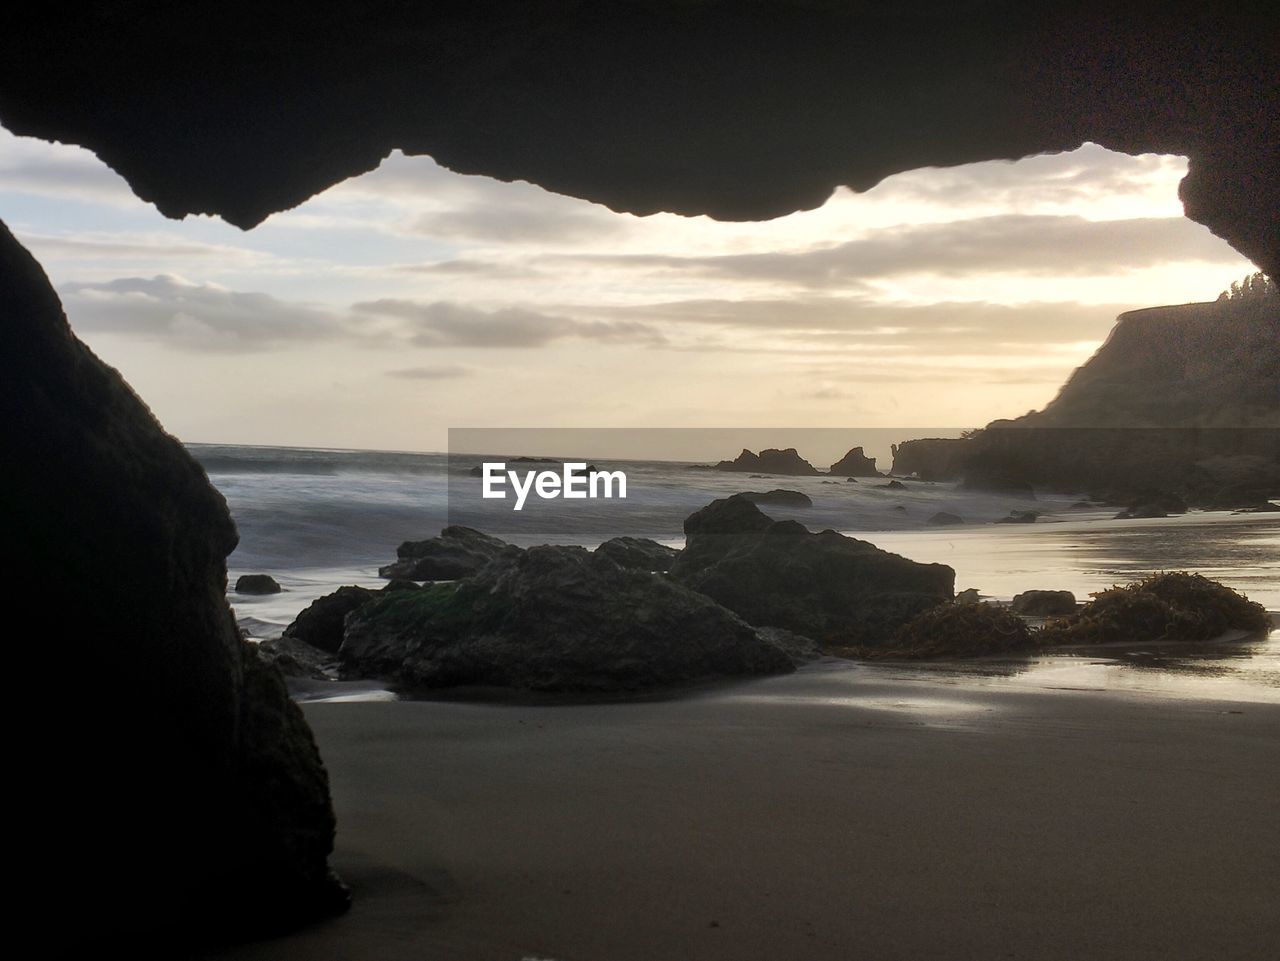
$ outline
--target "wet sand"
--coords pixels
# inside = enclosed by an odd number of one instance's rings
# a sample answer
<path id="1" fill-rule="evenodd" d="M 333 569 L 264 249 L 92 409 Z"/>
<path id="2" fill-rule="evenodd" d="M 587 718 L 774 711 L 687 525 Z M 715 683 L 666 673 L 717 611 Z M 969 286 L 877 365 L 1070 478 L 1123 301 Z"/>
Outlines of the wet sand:
<path id="1" fill-rule="evenodd" d="M 398 959 L 608 961 L 795 961 L 799 959 L 1271 959 L 1280 940 L 1280 817 L 1280 704 L 1091 690 L 1063 690 L 925 678 L 829 661 L 789 676 L 709 689 L 666 700 L 564 706 L 423 702 L 305 704 L 331 774 L 340 830 L 334 862 L 357 898 L 350 914 L 286 938 L 221 952 L 218 957 L 249 959 Z"/>

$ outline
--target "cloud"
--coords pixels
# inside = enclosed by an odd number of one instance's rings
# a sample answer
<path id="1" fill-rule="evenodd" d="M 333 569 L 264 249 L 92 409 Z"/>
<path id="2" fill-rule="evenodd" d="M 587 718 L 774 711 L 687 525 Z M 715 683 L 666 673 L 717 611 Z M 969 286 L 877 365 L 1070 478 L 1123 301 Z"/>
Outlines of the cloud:
<path id="1" fill-rule="evenodd" d="M 331 313 L 305 305 L 282 301 L 263 293 L 233 291 L 217 285 L 195 283 L 173 275 L 161 275 L 149 278 L 123 278 L 104 283 L 81 283 L 62 286 L 59 292 L 74 330 L 133 335 L 160 340 L 184 349 L 241 352 L 269 349 L 296 342 L 328 338 L 343 332 L 342 324 Z"/>
<path id="2" fill-rule="evenodd" d="M 472 368 L 461 365 L 430 365 L 386 371 L 387 376 L 395 378 L 413 380 L 443 380 L 456 379 L 469 376 L 475 372 Z"/>
<path id="3" fill-rule="evenodd" d="M 482 201 L 456 209 L 422 214 L 411 222 L 410 231 L 428 236 L 506 244 L 543 243 L 571 244 L 615 236 L 624 229 L 621 217 L 602 208 L 590 210 L 581 209 L 585 202 L 556 197 L 556 202 L 523 201 L 513 204 L 509 198 L 502 202 Z"/>
<path id="4" fill-rule="evenodd" d="M 117 206 L 141 205 L 123 179 L 88 150 L 70 145 L 49 143 L 29 137 L 17 137 L 0 127 L 0 191 L 10 191 L 59 199 L 72 198 Z"/>
<path id="5" fill-rule="evenodd" d="M 946 207 L 963 206 L 977 201 L 1006 208 L 1042 207 L 1049 204 L 1075 208 L 1102 199 L 1132 196 L 1166 190 L 1168 182 L 1185 174 L 1186 161 L 1184 157 L 1154 154 L 1132 156 L 1116 153 L 1091 142 L 1076 150 L 1024 158 L 1018 161 L 992 161 L 947 168 L 929 168 L 891 177 L 879 187 L 896 200 L 924 202 Z M 1169 195 L 1170 204 L 1176 203 L 1176 194 Z"/>
<path id="6" fill-rule="evenodd" d="M 542 275 L 540 271 L 528 266 L 465 258 L 458 258 L 433 263 L 400 265 L 396 269 L 402 272 L 453 277 L 495 279 L 515 279 L 522 280 L 531 279 Z"/>
<path id="7" fill-rule="evenodd" d="M 509 245 L 535 244 L 571 244 L 614 237 L 627 230 L 633 220 L 591 202 L 554 193 L 524 181 L 502 181 L 487 177 L 458 174 L 441 167 L 428 157 L 409 157 L 396 151 L 376 169 L 327 193 L 328 200 L 367 197 L 384 204 L 393 204 L 401 216 L 406 210 L 413 214 L 396 229 L 437 239 Z"/>
<path id="8" fill-rule="evenodd" d="M 651 325 L 633 319 L 585 320 L 513 306 L 487 310 L 448 301 L 424 302 L 388 299 L 356 303 L 347 310 L 330 310 L 303 303 L 281 300 L 265 293 L 236 291 L 218 285 L 196 283 L 173 274 L 150 277 L 127 277 L 100 283 L 73 283 L 60 286 L 60 293 L 74 330 L 129 335 L 163 341 L 181 349 L 244 352 L 278 349 L 294 344 L 344 338 L 369 346 L 448 348 L 537 348 L 572 339 L 608 344 L 659 345 L 664 337 Z M 470 372 L 467 368 L 444 365 L 409 368 L 388 372 L 390 376 L 421 379 L 456 377 Z"/>
<path id="9" fill-rule="evenodd" d="M 576 256 L 569 259 L 636 269 L 680 271 L 717 279 L 768 281 L 810 288 L 857 287 L 877 278 L 909 274 L 931 274 L 957 278 L 980 272 L 1042 274 L 1055 276 L 1112 275 L 1171 262 L 1235 263 L 1240 257 L 1203 227 L 1182 218 L 1138 218 L 1095 222 L 1076 216 L 1020 215 L 1010 214 L 938 224 L 909 225 L 879 230 L 857 240 L 805 250 L 707 256 L 627 255 Z"/>
<path id="10" fill-rule="evenodd" d="M 856 349 L 863 352 L 896 351 L 943 354 L 969 350 L 1003 354 L 1041 350 L 1050 345 L 1102 341 L 1118 314 L 1136 305 L 1056 302 L 1009 305 L 980 302 L 944 302 L 929 304 L 900 304 L 877 302 L 857 297 L 832 297 L 788 299 L 724 300 L 689 300 L 630 307 L 597 309 L 602 316 L 632 319 L 651 325 L 661 325 L 673 340 L 676 332 L 692 333 L 694 339 L 678 344 L 683 350 L 766 350 L 778 340 L 811 350 Z M 707 339 L 699 330 L 721 335 Z"/>
<path id="11" fill-rule="evenodd" d="M 352 310 L 357 313 L 398 319 L 407 322 L 411 342 L 417 346 L 500 348 L 528 348 L 545 346 L 555 341 L 574 338 L 606 343 L 630 343 L 655 344 L 663 342 L 661 335 L 649 325 L 629 320 L 613 322 L 577 320 L 564 316 L 515 307 L 484 310 L 446 301 L 428 303 L 406 300 L 382 299 L 354 304 Z"/>
<path id="12" fill-rule="evenodd" d="M 21 231 L 18 235 L 21 242 L 44 260 L 52 259 L 86 261 L 113 260 L 181 260 L 202 259 L 221 263 L 242 264 L 265 260 L 266 256 L 250 249 L 193 241 L 179 243 L 171 236 L 140 233 L 107 235 L 80 234 L 75 237 L 54 236 Z"/>

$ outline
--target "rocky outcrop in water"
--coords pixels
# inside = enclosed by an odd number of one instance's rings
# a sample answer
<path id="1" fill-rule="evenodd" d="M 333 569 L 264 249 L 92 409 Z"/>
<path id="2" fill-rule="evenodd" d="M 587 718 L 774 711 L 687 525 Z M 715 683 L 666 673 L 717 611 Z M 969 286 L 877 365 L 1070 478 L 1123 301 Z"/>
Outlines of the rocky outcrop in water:
<path id="1" fill-rule="evenodd" d="M 283 636 L 309 645 L 330 654 L 336 654 L 342 642 L 344 622 L 347 614 L 371 600 L 377 592 L 358 586 L 342 586 L 336 591 L 315 600 L 296 617 L 284 630 Z"/>
<path id="2" fill-rule="evenodd" d="M 518 550 L 505 542 L 471 528 L 454 525 L 445 528 L 438 536 L 424 540 L 403 542 L 397 549 L 397 562 L 379 568 L 379 575 L 385 578 L 400 578 L 418 581 L 452 580 L 472 575 L 505 551 Z"/>
<path id="3" fill-rule="evenodd" d="M 720 461 L 714 468 L 721 471 L 750 472 L 760 471 L 770 474 L 793 476 L 815 476 L 821 473 L 811 464 L 799 456 L 796 448 L 762 450 L 758 455 L 745 448 L 734 461 Z"/>
<path id="4" fill-rule="evenodd" d="M 813 534 L 796 521 L 773 521 L 747 500 L 736 496 L 716 501 L 691 515 L 685 522 L 686 546 L 671 569 L 671 578 L 716 600 L 754 625 L 784 628 L 814 639 L 829 650 L 851 645 L 884 643 L 906 621 L 926 608 L 952 597 L 955 571 L 941 564 L 919 564 L 831 530 Z"/>
<path id="5" fill-rule="evenodd" d="M 1009 514 L 1004 517 L 996 519 L 995 523 L 1000 524 L 1029 524 L 1036 523 L 1040 515 L 1038 512 L 1031 510 L 1012 510 Z"/>
<path id="6" fill-rule="evenodd" d="M 812 498 L 802 492 L 782 489 L 777 489 L 767 492 L 745 492 L 735 495 L 756 505 L 796 508 L 809 508 L 813 506 Z"/>
<path id="7" fill-rule="evenodd" d="M 892 445 L 892 474 L 915 477 L 928 481 L 953 481 L 963 478 L 967 453 L 972 447 L 962 438 L 925 438 L 905 441 L 899 444 Z"/>
<path id="8" fill-rule="evenodd" d="M 54 292 L 37 264 L 0 223 L 0 355 L 11 361 L 0 386 L 0 418 L 12 456 L 0 478 L 6 546 L 41 576 L 30 584 L 32 608 L 56 612 L 57 658 L 73 668 L 59 673 L 56 696 L 30 708 L 42 721 L 14 742 L 15 766 L 36 792 L 16 798 L 23 829 L 41 839 L 38 861 L 16 869 L 36 891 L 86 890 L 59 913 L 74 920 L 75 931 L 58 935 L 64 947 L 78 938 L 122 944 L 142 956 L 156 940 L 233 937 L 281 930 L 342 907 L 346 898 L 327 870 L 335 830 L 325 770 L 301 711 L 287 697 L 282 680 L 241 638 L 226 599 L 226 557 L 238 540 L 225 503 L 181 444 L 167 433 L 120 377 L 73 336 Z M 30 643 L 9 664 L 17 676 L 36 677 L 48 672 L 49 646 Z"/>
<path id="9" fill-rule="evenodd" d="M 433 584 L 418 591 L 387 593 L 349 615 L 340 656 L 344 677 L 378 677 L 413 688 L 493 686 L 542 691 L 612 692 L 638 690 L 710 678 L 778 673 L 793 669 L 790 656 L 716 602 L 657 574 L 622 568 L 605 555 L 574 547 L 541 546 L 504 554 L 477 574 L 454 584 Z"/>
<path id="10" fill-rule="evenodd" d="M 1031 590 L 1016 594 L 1009 605 L 1013 612 L 1028 616 L 1041 617 L 1070 614 L 1076 609 L 1076 598 L 1072 592 L 1064 590 Z"/>
<path id="11" fill-rule="evenodd" d="M 863 448 L 859 446 L 851 449 L 836 463 L 831 466 L 829 473 L 836 476 L 853 477 L 880 477 L 880 473 L 876 468 L 876 459 L 865 456 Z"/>
<path id="12" fill-rule="evenodd" d="M 244 574 L 237 579 L 234 589 L 236 593 L 250 595 L 266 595 L 280 593 L 282 589 L 279 583 L 272 576 L 265 574 Z"/>

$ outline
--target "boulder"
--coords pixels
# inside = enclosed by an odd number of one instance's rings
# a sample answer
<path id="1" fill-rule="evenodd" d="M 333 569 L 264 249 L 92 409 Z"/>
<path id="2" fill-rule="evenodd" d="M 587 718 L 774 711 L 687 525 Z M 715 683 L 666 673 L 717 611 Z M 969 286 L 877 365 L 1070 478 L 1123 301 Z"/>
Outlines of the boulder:
<path id="1" fill-rule="evenodd" d="M 263 641 L 257 645 L 257 654 L 266 663 L 271 665 L 287 678 L 303 678 L 315 680 L 334 680 L 337 676 L 337 662 L 332 654 L 301 640 L 286 635 Z"/>
<path id="2" fill-rule="evenodd" d="M 900 490 L 906 490 L 907 486 L 900 481 L 895 479 L 896 480 L 890 480 L 887 484 L 877 485 L 877 487 L 881 489 Z"/>
<path id="3" fill-rule="evenodd" d="M 444 528 L 439 536 L 420 541 L 406 541 L 397 548 L 398 561 L 379 569 L 379 575 L 385 578 L 399 578 L 417 581 L 453 580 L 474 574 L 483 566 L 504 552 L 518 549 L 499 539 L 470 528 L 455 525 Z"/>
<path id="4" fill-rule="evenodd" d="M 575 547 L 542 546 L 504 554 L 476 575 L 453 584 L 434 584 L 417 591 L 384 594 L 349 615 L 340 659 L 343 677 L 375 677 L 418 689 L 464 686 L 496 686 L 530 690 L 601 692 L 638 690 L 710 678 L 780 673 L 792 670 L 791 657 L 735 615 L 707 597 L 654 573 L 625 569 L 603 554 Z"/>
<path id="5" fill-rule="evenodd" d="M 252 595 L 265 595 L 279 593 L 283 590 L 278 582 L 270 575 L 262 574 L 244 574 L 237 579 L 234 589 L 236 593 Z"/>
<path id="6" fill-rule="evenodd" d="M 1116 514 L 1113 519 L 1147 519 L 1164 518 L 1169 515 L 1157 504 L 1144 503 L 1135 505 Z"/>
<path id="7" fill-rule="evenodd" d="M 802 492 L 782 489 L 777 489 L 767 492 L 746 492 L 736 495 L 754 504 L 760 505 L 799 508 L 808 508 L 813 506 L 811 498 Z"/>
<path id="8" fill-rule="evenodd" d="M 1035 523 L 1040 515 L 1037 511 L 1027 511 L 1013 510 L 1006 517 L 997 519 L 995 523 L 1003 524 L 1028 523 Z"/>
<path id="9" fill-rule="evenodd" d="M 659 572 L 667 572 L 678 554 L 678 550 L 650 539 L 630 536 L 619 536 L 604 542 L 595 549 L 596 553 L 606 556 L 625 569 Z"/>
<path id="10" fill-rule="evenodd" d="M 829 474 L 848 477 L 876 477 L 881 476 L 876 467 L 876 459 L 865 456 L 863 447 L 859 446 L 851 449 L 835 464 L 831 466 Z"/>
<path id="11" fill-rule="evenodd" d="M 781 628 L 765 627 L 756 629 L 759 636 L 778 647 L 791 658 L 792 662 L 797 666 L 817 660 L 822 657 L 822 652 L 816 642 L 812 639 Z"/>
<path id="12" fill-rule="evenodd" d="M 293 639 L 330 654 L 336 654 L 342 643 L 344 622 L 347 614 L 371 600 L 375 595 L 374 591 L 359 586 L 343 586 L 336 591 L 317 599 L 305 608 L 283 632 L 283 637 Z"/>
<path id="13" fill-rule="evenodd" d="M 31 789 L 13 792 L 14 820 L 38 842 L 38 856 L 19 860 L 14 869 L 32 892 L 62 892 L 66 897 L 41 897 L 72 930 L 55 932 L 66 954 L 90 954 L 106 945 L 126 945 L 133 957 L 170 956 L 211 933 L 224 940 L 283 930 L 339 909 L 346 897 L 327 869 L 335 828 L 325 769 L 301 710 L 288 698 L 282 678 L 240 636 L 227 600 L 226 558 L 238 541 L 225 501 L 181 443 L 168 434 L 122 378 L 75 337 L 45 273 L 0 223 L 0 356 L 7 360 L 0 396 L 8 458 L 0 479 L 0 507 L 8 552 L 36 572 L 29 599 L 33 609 L 57 612 L 48 642 L 19 645 L 11 665 L 16 677 L 47 674 L 53 650 L 60 665 L 57 697 L 24 703 L 14 715 L 38 720 L 11 743 L 10 761 Z"/>
<path id="14" fill-rule="evenodd" d="M 857 652 L 863 656 L 873 658 L 898 658 L 961 657 L 1024 652 L 1038 647 L 1038 637 L 1020 617 L 999 606 L 973 603 L 943 603 L 923 612 L 901 628 L 892 644 Z"/>
<path id="15" fill-rule="evenodd" d="M 740 455 L 733 461 L 721 461 L 716 466 L 717 470 L 744 472 L 758 471 L 770 474 L 793 476 L 814 476 L 822 473 L 798 455 L 796 448 L 762 450 L 758 455 L 744 448 Z"/>
<path id="16" fill-rule="evenodd" d="M 686 546 L 671 569 L 671 578 L 718 601 L 754 625 L 784 628 L 814 639 L 826 649 L 884 641 L 917 612 L 953 596 L 954 570 L 941 564 L 920 564 L 881 550 L 871 544 L 828 530 L 814 534 L 795 521 L 773 521 L 747 500 L 737 496 L 714 501 L 685 520 Z"/>
<path id="17" fill-rule="evenodd" d="M 964 519 L 958 515 L 949 512 L 941 511 L 931 516 L 927 521 L 928 524 L 936 526 L 958 525 L 965 523 Z"/>
<path id="18" fill-rule="evenodd" d="M 1010 609 L 1016 613 L 1028 616 L 1037 617 L 1057 616 L 1073 613 L 1076 608 L 1076 598 L 1072 592 L 1063 590 L 1031 590 L 1017 594 L 1010 604 Z"/>

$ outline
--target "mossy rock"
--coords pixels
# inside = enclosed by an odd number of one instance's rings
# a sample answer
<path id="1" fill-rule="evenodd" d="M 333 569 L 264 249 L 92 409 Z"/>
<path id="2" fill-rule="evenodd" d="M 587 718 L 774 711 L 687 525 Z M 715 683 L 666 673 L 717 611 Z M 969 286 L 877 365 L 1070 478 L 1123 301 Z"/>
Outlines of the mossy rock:
<path id="1" fill-rule="evenodd" d="M 1044 626 L 1042 633 L 1045 643 L 1055 645 L 1130 642 L 1211 640 L 1231 630 L 1263 633 L 1271 628 L 1271 619 L 1264 608 L 1233 589 L 1198 574 L 1183 572 L 1167 572 L 1153 575 L 1143 580 L 1092 594 L 1093 599 L 1075 614 L 1053 620 Z"/>
<path id="2" fill-rule="evenodd" d="M 1025 621 L 1005 608 L 989 604 L 952 602 L 935 606 L 918 615 L 901 628 L 892 644 L 877 648 L 863 648 L 856 651 L 858 656 L 870 659 L 911 659 L 937 657 L 967 657 L 1032 650 L 1038 645 L 1037 634 L 1029 629 Z"/>

